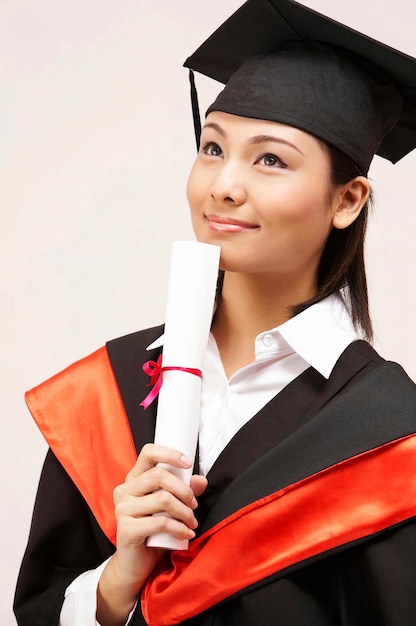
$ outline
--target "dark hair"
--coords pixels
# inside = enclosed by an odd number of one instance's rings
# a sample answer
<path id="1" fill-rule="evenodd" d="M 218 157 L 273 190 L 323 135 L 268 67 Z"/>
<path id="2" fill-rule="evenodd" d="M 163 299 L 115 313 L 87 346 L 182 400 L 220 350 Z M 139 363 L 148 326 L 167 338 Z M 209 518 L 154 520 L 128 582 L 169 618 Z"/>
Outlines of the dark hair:
<path id="1" fill-rule="evenodd" d="M 296 306 L 292 309 L 295 314 L 304 310 L 309 306 L 338 291 L 340 292 L 350 312 L 355 327 L 362 332 L 367 339 L 371 341 L 373 334 L 372 325 L 369 310 L 367 284 L 364 256 L 364 245 L 369 209 L 372 204 L 372 192 L 356 220 L 348 227 L 344 229 L 332 229 L 323 251 L 318 270 L 318 290 L 316 295 L 311 299 Z M 330 182 L 332 188 L 345 184 L 357 176 L 364 175 L 353 161 L 337 149 L 324 143 L 330 159 L 331 169 L 331 177 Z"/>

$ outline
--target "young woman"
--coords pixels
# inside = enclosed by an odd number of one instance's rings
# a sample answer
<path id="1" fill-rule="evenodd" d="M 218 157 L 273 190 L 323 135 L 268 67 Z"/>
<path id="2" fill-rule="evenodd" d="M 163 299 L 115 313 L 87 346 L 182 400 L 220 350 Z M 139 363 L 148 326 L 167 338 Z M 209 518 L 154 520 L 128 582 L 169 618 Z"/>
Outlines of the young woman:
<path id="1" fill-rule="evenodd" d="M 416 622 L 416 498 L 416 388 L 397 365 L 386 363 L 365 340 L 371 338 L 363 254 L 370 186 L 366 174 L 374 152 L 401 151 L 391 137 L 403 118 L 402 94 L 384 74 L 331 45 L 276 41 L 269 51 L 242 64 L 208 112 L 201 134 L 200 149 L 188 180 L 187 193 L 197 240 L 221 245 L 221 271 L 217 301 L 203 372 L 199 453 L 190 487 L 157 464 L 189 468 L 195 463 L 179 450 L 153 445 L 155 406 L 144 413 L 138 403 L 146 393 L 146 376 L 137 374 L 138 364 L 161 355 L 161 328 L 149 329 L 115 341 L 28 393 L 28 404 L 51 446 L 42 475 L 30 537 L 17 588 L 15 609 L 19 625 L 98 623 L 102 626 L 130 624 L 248 625 L 271 624 L 298 626 L 372 625 L 407 626 Z M 268 3 L 252 0 L 222 28 L 225 34 L 237 26 L 253 31 L 253 14 L 269 21 Z M 189 550 L 172 552 L 146 547 L 146 537 L 160 530 L 191 541 Z M 274 1 L 279 10 L 293 5 L 287 0 Z M 340 105 L 348 92 L 348 111 Z"/>

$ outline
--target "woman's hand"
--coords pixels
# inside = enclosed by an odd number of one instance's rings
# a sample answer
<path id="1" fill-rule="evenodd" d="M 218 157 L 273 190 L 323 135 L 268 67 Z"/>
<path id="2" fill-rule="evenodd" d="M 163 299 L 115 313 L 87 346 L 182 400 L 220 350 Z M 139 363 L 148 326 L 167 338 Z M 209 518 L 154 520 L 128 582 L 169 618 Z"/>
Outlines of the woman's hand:
<path id="1" fill-rule="evenodd" d="M 193 463 L 177 450 L 153 444 L 145 444 L 134 466 L 127 476 L 126 481 L 114 490 L 115 511 L 117 522 L 117 549 L 104 570 L 100 580 L 97 597 L 97 619 L 102 626 L 116 626 L 124 624 L 147 577 L 166 550 L 146 547 L 145 540 L 149 535 L 159 532 L 165 532 L 181 539 L 190 539 L 194 537 L 194 530 L 198 525 L 193 511 L 197 506 L 196 496 L 200 495 L 205 490 L 207 483 L 205 477 L 193 475 L 189 486 L 169 471 L 156 465 L 161 462 L 178 468 L 189 469 Z M 165 513 L 154 517 L 153 513 Z"/>

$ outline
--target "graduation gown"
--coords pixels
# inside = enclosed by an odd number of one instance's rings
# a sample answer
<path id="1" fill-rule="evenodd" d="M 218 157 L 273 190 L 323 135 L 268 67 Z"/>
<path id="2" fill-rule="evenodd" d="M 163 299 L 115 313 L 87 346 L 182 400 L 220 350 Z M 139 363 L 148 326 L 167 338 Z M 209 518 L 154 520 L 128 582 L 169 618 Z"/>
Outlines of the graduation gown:
<path id="1" fill-rule="evenodd" d="M 234 436 L 208 473 L 209 484 L 198 509 L 199 530 L 188 551 L 170 553 L 150 576 L 132 620 L 131 625 L 250 626 L 273 624 L 280 626 L 410 626 L 416 622 L 416 388 L 399 366 L 385 362 L 366 342 L 356 341 L 340 357 L 328 381 L 310 367 L 275 397 Z M 123 481 L 143 444 L 153 440 L 156 407 L 155 402 L 145 413 L 139 405 L 149 390 L 141 365 L 149 359 L 157 360 L 160 350 L 144 350 L 161 332 L 160 326 L 109 342 L 105 347 L 28 393 L 28 404 L 51 447 L 42 472 L 29 539 L 16 590 L 15 611 L 19 626 L 51 626 L 58 623 L 65 589 L 77 575 L 100 564 L 114 552 L 115 522 L 112 501 L 113 487 Z"/>

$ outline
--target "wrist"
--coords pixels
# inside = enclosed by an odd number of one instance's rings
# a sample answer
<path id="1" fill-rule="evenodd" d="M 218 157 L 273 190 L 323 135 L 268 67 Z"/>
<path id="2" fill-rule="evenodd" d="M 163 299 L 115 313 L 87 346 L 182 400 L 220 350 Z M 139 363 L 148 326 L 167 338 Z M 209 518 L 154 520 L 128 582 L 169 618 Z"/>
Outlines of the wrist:
<path id="1" fill-rule="evenodd" d="M 108 562 L 100 577 L 97 589 L 97 611 L 96 618 L 101 626 L 124 626 L 137 601 L 141 589 L 145 580 L 129 580 L 122 576 L 118 566 L 116 553 Z"/>

